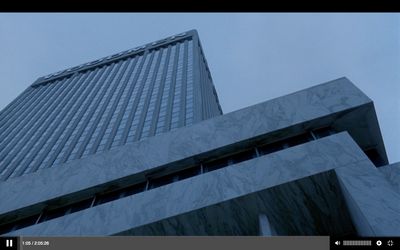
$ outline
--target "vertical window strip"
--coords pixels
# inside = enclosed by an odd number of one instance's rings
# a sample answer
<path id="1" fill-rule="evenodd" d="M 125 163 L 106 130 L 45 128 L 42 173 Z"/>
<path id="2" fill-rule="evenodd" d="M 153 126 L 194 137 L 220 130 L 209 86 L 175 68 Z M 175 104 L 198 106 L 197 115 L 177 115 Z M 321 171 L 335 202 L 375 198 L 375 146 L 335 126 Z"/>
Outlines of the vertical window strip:
<path id="1" fill-rule="evenodd" d="M 10 122 L 11 118 L 17 116 L 18 113 L 25 111 L 27 107 L 30 107 L 30 104 L 38 98 L 38 92 L 43 92 L 43 89 L 39 89 L 37 92 L 33 87 L 29 87 L 13 101 L 2 110 L 0 112 L 0 130 L 5 124 Z"/>
<path id="2" fill-rule="evenodd" d="M 16 114 L 10 119 L 10 123 L 7 124 L 7 128 L 4 130 L 0 136 L 0 141 L 4 145 L 9 145 L 10 140 L 14 139 L 15 141 L 15 137 L 14 130 L 18 133 L 25 127 L 32 124 L 37 118 L 41 113 L 44 106 L 43 105 L 47 100 L 49 98 L 56 93 L 57 89 L 59 88 L 60 82 L 56 82 L 47 88 L 42 88 L 43 91 L 35 93 L 37 97 L 34 102 L 29 105 L 21 114 Z M 0 148 L 0 153 L 2 150 Z"/>
<path id="3" fill-rule="evenodd" d="M 132 126 L 128 134 L 128 139 L 129 137 L 131 141 L 135 141 L 137 140 L 137 136 L 136 135 L 138 130 L 140 130 L 140 120 L 145 113 L 146 111 L 144 108 L 147 95 L 150 89 L 149 88 L 150 82 L 152 78 L 157 60 L 158 55 L 160 51 L 153 51 L 151 52 L 152 56 L 152 60 L 151 64 L 150 69 L 147 73 L 144 79 L 143 90 L 142 88 L 140 96 L 138 96 L 138 104 L 136 108 L 136 114 L 133 120 Z"/>
<path id="4" fill-rule="evenodd" d="M 119 84 L 118 81 L 121 77 L 125 71 L 128 64 L 126 60 L 121 62 L 120 67 L 115 73 L 110 80 L 111 87 L 106 95 L 101 102 L 103 102 L 97 115 L 88 134 L 88 139 L 81 145 L 81 149 L 78 155 L 79 158 L 85 155 L 89 154 L 90 150 L 94 147 L 98 137 L 103 136 L 100 134 L 102 126 L 105 122 L 105 119 L 109 113 L 109 107 L 110 109 L 109 103 L 114 99 L 116 94 L 117 94 L 116 90 Z"/>
<path id="5" fill-rule="evenodd" d="M 180 109 L 181 103 L 181 91 L 183 76 L 183 65 L 184 47 L 184 43 L 178 43 L 180 44 L 179 51 L 178 64 L 176 74 L 176 80 L 174 92 L 174 96 L 172 108 L 171 127 L 171 129 L 175 129 L 178 127 L 179 123 L 180 112 L 183 111 Z"/>
<path id="6" fill-rule="evenodd" d="M 177 71 L 180 47 L 180 43 L 175 44 L 176 49 L 175 52 L 175 56 L 173 64 L 174 65 L 172 71 L 171 84 L 169 87 L 169 93 L 167 106 L 164 126 L 164 132 L 169 131 L 171 128 L 171 121 L 173 105 L 175 93 L 175 88 L 177 75 Z"/>
<path id="7" fill-rule="evenodd" d="M 156 134 L 156 129 L 158 128 L 158 124 L 162 124 L 163 123 L 159 121 L 160 111 L 160 107 L 162 102 L 162 98 L 164 94 L 164 88 L 166 84 L 166 80 L 167 72 L 169 67 L 169 63 L 171 55 L 171 46 L 168 46 L 167 48 L 164 65 L 162 72 L 162 75 L 159 84 L 159 91 L 157 97 L 154 111 L 152 120 L 153 120 L 149 134 L 154 135 Z"/>
<path id="8" fill-rule="evenodd" d="M 186 107 L 186 125 L 194 124 L 193 123 L 193 114 L 194 110 L 193 109 L 194 105 L 193 80 L 193 42 L 191 39 L 188 44 L 188 57 L 187 76 L 187 80 Z"/>
<path id="9" fill-rule="evenodd" d="M 186 109 L 187 81 L 187 77 L 188 57 L 188 42 L 187 39 L 184 43 L 183 59 L 182 66 L 182 72 L 181 91 L 180 98 L 181 102 L 179 108 L 179 120 L 178 127 L 180 127 L 185 126 L 186 118 Z"/>
<path id="10" fill-rule="evenodd" d="M 62 104 L 66 99 L 72 93 L 71 89 L 75 88 L 75 83 L 82 77 L 80 75 L 72 78 L 74 79 L 66 86 L 65 91 L 60 91 L 59 95 L 55 96 L 57 97 L 49 103 L 49 106 L 43 105 L 47 107 L 45 107 L 45 112 L 42 113 L 39 119 L 35 121 L 35 125 L 31 127 L 26 131 L 22 131 L 23 137 L 17 139 L 18 143 L 16 147 L 16 152 L 10 154 L 9 153 L 4 162 L 4 165 L 7 166 L 7 170 L 2 171 L 2 176 L 0 179 L 4 180 L 10 175 L 13 168 L 11 167 L 13 163 L 17 160 L 17 153 L 25 152 L 25 149 L 33 146 L 33 144 L 37 142 L 32 140 L 34 134 L 38 134 L 39 129 L 48 118 L 49 120 L 50 114 L 54 113 L 54 110 L 62 106 Z M 30 141 L 29 144 L 25 142 Z"/>
<path id="11" fill-rule="evenodd" d="M 62 108 L 60 104 L 60 112 L 55 112 L 50 116 L 54 118 L 46 122 L 40 130 L 44 130 L 40 137 L 33 140 L 36 140 L 35 146 L 30 149 L 25 155 L 30 157 L 25 157 L 13 173 L 15 176 L 19 176 L 24 173 L 28 173 L 36 171 L 39 167 L 42 161 L 47 155 L 60 136 L 64 131 L 65 127 L 68 123 L 67 119 L 74 115 L 76 112 L 73 107 L 79 108 L 80 104 L 78 104 L 78 98 L 82 96 L 82 94 L 85 95 L 88 88 L 88 84 L 86 82 L 91 80 L 97 73 L 97 69 L 95 72 L 85 73 L 84 72 L 85 76 L 76 84 L 77 88 L 73 92 L 71 97 L 70 97 Z M 82 101 L 85 98 L 81 98 Z M 33 165 L 29 164 L 33 162 Z"/>
<path id="12" fill-rule="evenodd" d="M 117 134 L 119 136 L 122 135 L 122 128 L 123 128 L 125 124 L 121 123 L 122 122 L 124 117 L 128 118 L 128 112 L 127 108 L 130 101 L 134 92 L 135 88 L 137 88 L 137 80 L 139 76 L 139 74 L 143 66 L 144 60 L 144 56 L 138 56 L 140 57 L 136 57 L 135 63 L 135 67 L 134 71 L 130 75 L 128 80 L 129 88 L 129 89 L 123 101 L 123 102 L 119 116 L 118 116 L 113 129 L 109 138 L 106 144 L 107 149 L 118 143 L 121 143 L 121 137 L 117 138 L 116 137 Z"/>
<path id="13" fill-rule="evenodd" d="M 134 118 L 138 93 L 142 87 L 143 80 L 142 80 L 149 64 L 151 57 L 147 52 L 143 57 L 143 58 L 133 81 L 134 87 L 129 97 L 129 100 L 127 100 L 125 113 L 123 116 L 117 132 L 117 135 L 119 139 L 118 143 L 113 145 L 116 146 L 125 144 L 128 139 L 129 128 L 131 125 Z"/>
<path id="14" fill-rule="evenodd" d="M 4 145 L 8 145 L 0 152 L 0 162 L 1 164 L 0 169 L 0 173 L 2 173 L 8 165 L 5 160 L 5 157 L 10 155 L 17 151 L 18 146 L 24 138 L 29 138 L 28 133 L 37 123 L 43 119 L 43 116 L 48 108 L 53 106 L 57 104 L 56 102 L 69 85 L 61 84 L 67 79 L 63 79 L 63 81 L 54 84 L 50 90 L 47 94 L 53 95 L 54 102 L 50 102 L 50 106 L 42 105 L 48 101 L 43 98 L 36 108 L 37 108 L 34 113 L 30 113 L 35 115 L 33 117 L 29 116 L 28 122 L 21 127 L 19 127 L 17 132 L 9 134 L 8 139 L 3 141 Z M 72 81 L 72 77 L 66 82 Z"/>
<path id="15" fill-rule="evenodd" d="M 155 132 L 155 134 L 158 134 L 162 132 L 166 129 L 166 121 L 167 107 L 169 94 L 169 90 L 172 84 L 172 74 L 176 53 L 176 45 L 173 45 L 170 49 L 170 53 L 168 59 L 168 65 L 166 73 L 166 77 L 164 83 L 163 93 L 161 99 L 159 115 Z"/>
<path id="16" fill-rule="evenodd" d="M 121 86 L 118 92 L 117 94 L 116 92 L 115 98 L 112 104 L 113 105 L 109 105 L 110 109 L 108 112 L 103 124 L 100 130 L 99 136 L 97 137 L 91 150 L 89 153 L 89 155 L 102 150 L 105 148 L 99 148 L 100 143 L 106 144 L 105 143 L 105 142 L 108 138 L 106 133 L 107 129 L 111 131 L 111 129 L 114 124 L 110 122 L 113 116 L 118 115 L 116 111 L 117 106 L 121 101 L 121 97 L 124 92 L 125 92 L 128 81 L 127 80 L 129 75 L 131 75 L 134 68 L 135 67 L 132 67 L 134 60 L 130 59 L 129 60 L 129 65 L 124 70 L 124 74 L 119 77 L 116 81 Z"/>
<path id="17" fill-rule="evenodd" d="M 145 121 L 146 116 L 151 116 L 151 114 L 149 114 L 149 105 L 152 95 L 153 97 L 153 93 L 155 82 L 155 81 L 162 57 L 163 49 L 155 51 L 155 59 L 153 60 L 154 64 L 149 74 L 149 76 L 146 82 L 146 86 L 148 90 L 145 96 L 144 92 L 142 96 L 143 104 L 143 106 L 138 125 L 137 130 L 136 128 L 135 139 L 133 140 L 138 140 L 141 138 Z"/>
<path id="18" fill-rule="evenodd" d="M 48 141 L 50 139 L 56 138 L 58 133 L 62 132 L 59 126 L 62 121 L 71 110 L 71 106 L 75 104 L 76 99 L 79 95 L 79 93 L 85 89 L 87 85 L 83 84 L 88 77 L 93 77 L 93 74 L 87 74 L 80 77 L 78 81 L 75 83 L 73 88 L 68 94 L 64 100 L 59 104 L 53 112 L 49 114 L 48 118 L 46 118 L 38 129 L 36 133 L 33 134 L 29 141 L 24 147 L 26 146 L 19 155 L 15 162 L 11 165 L 10 169 L 14 169 L 13 172 L 16 172 L 16 176 L 20 176 L 30 162 L 35 162 L 36 166 L 38 163 L 36 161 L 40 155 L 44 154 L 46 149 L 45 145 Z M 29 172 L 37 170 L 35 169 L 30 169 Z M 29 157 L 26 156 L 29 154 Z"/>
<path id="19" fill-rule="evenodd" d="M 105 67 L 105 73 L 102 77 L 96 84 L 96 85 L 99 90 L 95 96 L 87 110 L 84 114 L 81 120 L 78 124 L 77 127 L 71 136 L 69 141 L 67 141 L 71 146 L 67 148 L 63 148 L 66 150 L 63 153 L 62 150 L 52 164 L 54 165 L 60 163 L 66 162 L 68 158 L 72 157 L 71 153 L 74 149 L 77 151 L 80 147 L 81 143 L 78 143 L 78 140 L 82 138 L 82 139 L 87 138 L 81 134 L 85 132 L 83 131 L 88 131 L 90 127 L 89 124 L 92 119 L 94 119 L 94 114 L 99 105 L 100 101 L 103 97 L 107 91 L 110 86 L 107 82 L 112 76 L 114 72 L 118 69 L 120 62 L 117 62 Z"/>
<path id="20" fill-rule="evenodd" d="M 123 61 L 119 61 L 112 65 L 112 71 L 108 76 L 106 80 L 103 84 L 107 86 L 107 87 L 103 89 L 103 92 L 101 96 L 96 103 L 93 110 L 91 110 L 91 113 L 89 119 L 93 119 L 91 125 L 86 127 L 88 128 L 87 133 L 82 139 L 83 139 L 79 145 L 77 145 L 78 149 L 77 150 L 76 157 L 74 158 L 79 158 L 82 156 L 83 152 L 85 149 L 90 140 L 95 129 L 102 115 L 102 111 L 105 106 L 104 102 L 111 89 L 113 88 L 112 84 L 110 84 L 119 70 L 120 70 L 123 63 Z M 66 156 L 64 156 L 60 162 L 64 162 Z"/>
<path id="21" fill-rule="evenodd" d="M 75 129 L 77 124 L 81 120 L 82 116 L 86 111 L 90 102 L 92 101 L 93 97 L 97 92 L 99 88 L 96 88 L 96 84 L 105 71 L 105 68 L 96 68 L 95 71 L 96 72 L 95 77 L 83 84 L 88 85 L 88 91 L 80 95 L 79 100 L 72 111 L 69 114 L 69 115 L 62 124 L 61 130 L 62 134 L 57 136 L 57 140 L 53 143 L 50 143 L 47 150 L 48 154 L 47 155 L 43 154 L 39 159 L 37 165 L 41 168 L 50 167 L 58 154 L 62 149 L 72 133 Z M 45 155 L 47 159 L 51 163 L 45 162 Z M 36 169 L 32 170 L 35 171 Z"/>
<path id="22" fill-rule="evenodd" d="M 148 53 L 147 51 L 146 57 L 145 64 L 143 68 L 141 70 L 137 83 L 138 88 L 137 91 L 134 96 L 133 101 L 131 108 L 131 112 L 129 112 L 129 113 L 125 127 L 123 129 L 122 135 L 121 144 L 132 141 L 132 135 L 129 139 L 128 137 L 129 133 L 132 134 L 132 132 L 131 131 L 135 129 L 135 127 L 133 123 L 136 115 L 138 103 L 144 87 L 144 82 L 150 69 L 154 55 L 154 53 Z"/>
<path id="23" fill-rule="evenodd" d="M 165 71 L 167 67 L 166 63 L 167 59 L 167 55 L 169 50 L 169 48 L 165 48 L 162 55 L 161 62 L 160 66 L 158 67 L 157 74 L 154 85 L 155 91 L 154 89 L 150 99 L 150 101 L 149 110 L 144 123 L 144 130 L 142 133 L 141 138 L 150 136 L 154 134 L 154 128 L 152 131 L 152 127 L 156 124 L 156 120 L 158 116 L 153 115 L 158 112 L 156 106 L 160 102 L 159 98 L 160 94 L 162 91 L 162 87 L 161 80 Z"/>

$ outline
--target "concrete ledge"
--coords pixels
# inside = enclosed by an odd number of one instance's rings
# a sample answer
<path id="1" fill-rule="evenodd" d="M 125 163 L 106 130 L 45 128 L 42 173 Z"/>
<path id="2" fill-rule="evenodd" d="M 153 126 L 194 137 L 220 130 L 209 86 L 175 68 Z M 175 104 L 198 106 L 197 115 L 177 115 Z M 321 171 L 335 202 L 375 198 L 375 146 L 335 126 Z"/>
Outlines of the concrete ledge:
<path id="1" fill-rule="evenodd" d="M 366 119 L 363 114 L 359 117 L 354 118 L 358 109 L 369 109 L 371 103 L 370 99 L 345 78 L 341 78 L 336 80 L 297 92 L 262 103 L 167 133 L 85 158 L 6 181 L 0 183 L 0 199 L 8 201 L 0 203 L 0 215 L 6 214 L 14 210 L 43 203 L 54 198 L 77 192 L 128 176 L 144 174 L 145 171 L 149 171 L 181 160 L 188 159 L 187 163 L 193 160 L 193 156 L 198 156 L 223 147 L 262 136 L 272 134 L 270 139 L 289 136 L 294 133 L 307 129 L 324 125 L 330 125 L 336 118 L 352 117 L 358 121 Z M 379 144 L 380 136 L 374 137 L 373 133 L 367 133 L 373 143 Z M 348 119 L 344 119 L 344 124 L 348 124 Z"/>
<path id="2" fill-rule="evenodd" d="M 369 160 L 347 133 L 343 132 L 270 154 L 221 169 L 134 195 L 42 223 L 12 232 L 11 235 L 112 235 L 167 218 L 185 213 L 257 192 L 282 184 L 291 182 L 302 178 L 345 166 L 349 166 Z"/>

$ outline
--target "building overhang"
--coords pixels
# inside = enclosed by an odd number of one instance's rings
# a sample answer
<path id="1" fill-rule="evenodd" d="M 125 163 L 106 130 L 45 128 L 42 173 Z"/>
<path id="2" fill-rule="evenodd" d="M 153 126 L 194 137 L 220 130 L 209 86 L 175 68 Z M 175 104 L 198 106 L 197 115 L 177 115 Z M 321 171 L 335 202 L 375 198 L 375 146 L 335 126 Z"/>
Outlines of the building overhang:
<path id="1" fill-rule="evenodd" d="M 295 135 L 301 132 L 328 126 L 333 127 L 337 132 L 346 131 L 362 150 L 375 149 L 381 160 L 381 165 L 386 165 L 388 161 L 374 108 L 373 102 L 346 78 L 341 78 L 336 80 L 319 85 L 214 118 L 196 124 L 130 144 L 102 153 L 94 155 L 16 178 L 9 179 L 0 183 L 0 199 L 8 201 L 2 203 L 0 207 L 0 220 L 4 221 L 17 219 L 25 214 L 41 210 L 49 204 L 69 201 L 97 191 L 101 191 L 112 185 L 120 185 L 146 178 L 153 173 L 173 171 L 182 167 L 207 159 L 212 158 L 230 151 L 261 143 L 270 142 Z M 62 202 L 58 197 L 63 197 Z"/>

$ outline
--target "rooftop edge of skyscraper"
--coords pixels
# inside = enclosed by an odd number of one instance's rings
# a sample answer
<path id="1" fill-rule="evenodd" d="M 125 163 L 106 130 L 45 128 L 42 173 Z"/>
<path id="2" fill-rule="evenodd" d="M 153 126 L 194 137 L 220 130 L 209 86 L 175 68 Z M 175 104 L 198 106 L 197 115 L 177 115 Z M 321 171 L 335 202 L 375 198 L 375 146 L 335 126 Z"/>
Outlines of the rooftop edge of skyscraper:
<path id="1" fill-rule="evenodd" d="M 187 39 L 188 37 L 199 38 L 197 30 L 194 29 L 184 32 L 162 39 L 139 46 L 108 56 L 103 57 L 99 59 L 85 63 L 69 68 L 44 76 L 38 78 L 31 86 L 34 87 L 39 85 L 48 83 L 48 82 L 68 76 L 77 72 L 84 71 L 107 64 L 143 53 L 147 50 L 151 50 L 159 48 L 164 46 L 168 46 L 169 44 L 178 42 Z"/>

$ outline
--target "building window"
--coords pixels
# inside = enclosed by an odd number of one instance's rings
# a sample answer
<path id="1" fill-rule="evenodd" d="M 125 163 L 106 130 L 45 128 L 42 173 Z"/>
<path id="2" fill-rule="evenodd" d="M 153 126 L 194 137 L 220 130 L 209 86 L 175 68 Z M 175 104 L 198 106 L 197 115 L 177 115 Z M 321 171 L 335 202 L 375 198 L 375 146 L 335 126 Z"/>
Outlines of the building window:
<path id="1" fill-rule="evenodd" d="M 260 155 L 264 155 L 272 153 L 283 149 L 283 144 L 282 146 L 281 142 L 274 142 L 276 143 L 272 143 L 268 144 L 258 147 L 258 151 Z"/>
<path id="2" fill-rule="evenodd" d="M 255 157 L 256 157 L 256 153 L 254 149 L 250 149 L 252 150 L 247 150 L 231 156 L 230 159 L 232 164 L 240 163 L 241 162 L 252 159 Z"/>
<path id="3" fill-rule="evenodd" d="M 203 164 L 204 172 L 208 172 L 212 171 L 228 166 L 228 162 L 227 158 L 224 158 L 220 159 L 208 162 Z"/>
<path id="4" fill-rule="evenodd" d="M 336 132 L 330 127 L 324 127 L 322 128 L 316 129 L 311 132 L 315 135 L 315 137 L 319 139 L 320 138 L 322 138 L 333 134 Z"/>
<path id="5" fill-rule="evenodd" d="M 126 187 L 111 191 L 98 194 L 84 200 L 79 201 L 63 207 L 45 210 L 41 215 L 37 214 L 12 223 L 5 224 L 0 226 L 0 234 L 2 234 L 15 230 L 36 224 L 39 217 L 38 223 L 49 220 L 79 211 L 83 210 L 92 206 L 93 201 L 95 206 L 152 189 L 202 174 L 200 165 L 196 165 L 188 168 L 181 169 L 175 172 L 156 177 L 150 177 L 149 181 L 142 182 Z M 329 128 L 322 128 L 309 133 L 305 133 L 282 140 L 260 146 L 255 149 L 255 145 L 249 147 L 237 153 L 226 154 L 221 158 L 209 160 L 204 163 L 199 162 L 202 166 L 204 173 L 223 168 L 233 164 L 237 164 L 254 158 L 260 156 L 272 153 L 288 147 L 292 147 L 313 140 L 312 134 L 318 138 L 333 134 L 335 131 Z M 380 164 L 382 161 L 376 149 L 373 148 L 365 151 L 367 155 L 375 165 Z M 255 154 L 258 150 L 259 155 Z"/>

